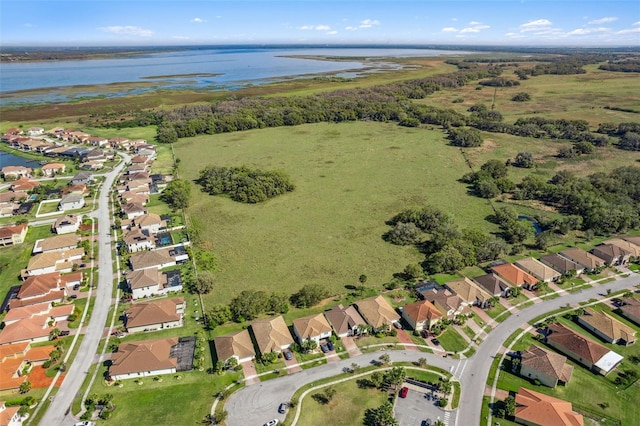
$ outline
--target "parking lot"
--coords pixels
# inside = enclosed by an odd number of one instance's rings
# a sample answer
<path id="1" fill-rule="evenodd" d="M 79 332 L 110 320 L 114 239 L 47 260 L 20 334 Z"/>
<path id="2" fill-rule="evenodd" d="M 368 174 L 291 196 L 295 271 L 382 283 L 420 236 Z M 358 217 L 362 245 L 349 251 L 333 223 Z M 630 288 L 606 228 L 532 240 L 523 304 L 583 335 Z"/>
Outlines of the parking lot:
<path id="1" fill-rule="evenodd" d="M 395 417 L 400 426 L 423 426 L 423 421 L 430 419 L 432 426 L 438 418 L 442 420 L 447 424 L 451 425 L 455 424 L 454 419 L 455 413 L 445 411 L 437 406 L 437 395 L 435 400 L 431 391 L 417 386 L 405 383 L 403 386 L 407 386 L 410 390 L 405 398 L 396 397 L 395 410 Z"/>

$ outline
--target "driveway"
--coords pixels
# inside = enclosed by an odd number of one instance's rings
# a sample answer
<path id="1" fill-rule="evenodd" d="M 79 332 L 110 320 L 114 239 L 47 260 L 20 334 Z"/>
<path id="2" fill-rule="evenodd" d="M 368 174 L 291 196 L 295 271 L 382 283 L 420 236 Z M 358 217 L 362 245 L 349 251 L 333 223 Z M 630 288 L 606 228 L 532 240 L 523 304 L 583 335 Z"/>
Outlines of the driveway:
<path id="1" fill-rule="evenodd" d="M 241 364 L 245 380 L 245 385 L 249 386 L 260 382 L 258 375 L 257 377 L 257 372 L 253 361 L 248 361 L 241 363 Z"/>
<path id="2" fill-rule="evenodd" d="M 348 352 L 350 356 L 350 357 L 354 357 L 362 354 L 362 353 L 357 346 L 352 336 L 346 336 L 341 338 L 341 340 L 345 348 Z"/>
<path id="3" fill-rule="evenodd" d="M 418 349 L 406 330 L 402 329 L 397 329 L 397 336 L 400 342 L 409 345 L 404 345 L 405 349 L 412 350 L 418 350 Z"/>
<path id="4" fill-rule="evenodd" d="M 297 360 L 293 351 L 289 351 L 292 355 L 292 359 L 291 360 L 287 360 L 283 357 L 288 374 L 292 374 L 295 373 L 302 371 L 302 367 L 299 365 Z"/>

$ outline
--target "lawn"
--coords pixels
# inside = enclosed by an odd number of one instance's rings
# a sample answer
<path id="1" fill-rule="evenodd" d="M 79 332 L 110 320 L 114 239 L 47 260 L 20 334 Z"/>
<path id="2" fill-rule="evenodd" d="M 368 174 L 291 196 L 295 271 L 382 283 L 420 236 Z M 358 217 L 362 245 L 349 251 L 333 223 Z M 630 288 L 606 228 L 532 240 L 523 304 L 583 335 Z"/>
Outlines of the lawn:
<path id="1" fill-rule="evenodd" d="M 388 281 L 408 264 L 423 261 L 423 256 L 413 247 L 394 246 L 383 241 L 381 236 L 390 228 L 384 223 L 406 207 L 430 204 L 454 215 L 460 225 L 495 231 L 496 227 L 484 219 L 492 211 L 486 200 L 468 196 L 466 186 L 457 182 L 467 167 L 458 149 L 448 146 L 441 131 L 403 128 L 393 124 L 356 122 L 339 124 L 324 123 L 187 138 L 175 144 L 176 156 L 181 160 L 180 176 L 189 180 L 197 178 L 199 170 L 208 165 L 235 166 L 244 164 L 265 169 L 280 169 L 290 175 L 297 188 L 292 192 L 258 205 L 240 204 L 227 198 L 205 195 L 195 185 L 188 215 L 201 229 L 202 238 L 214 248 L 221 265 L 215 297 L 217 302 L 226 302 L 243 289 L 296 291 L 305 284 L 319 283 L 333 293 L 344 292 L 344 284 L 354 284 L 362 273 L 368 276 L 367 285 L 379 285 Z"/>
<path id="2" fill-rule="evenodd" d="M 496 319 L 499 315 L 500 317 L 496 320 L 501 321 L 502 321 L 507 318 L 511 314 L 507 313 L 503 313 L 507 311 L 505 307 L 501 304 L 500 303 L 496 303 L 493 307 L 490 308 L 485 310 L 485 311 L 490 317 Z"/>
<path id="3" fill-rule="evenodd" d="M 323 424 L 329 421 L 334 425 L 342 425 L 349 426 L 361 424 L 364 417 L 364 412 L 369 408 L 375 408 L 383 404 L 386 400 L 386 393 L 374 388 L 360 388 L 357 383 L 357 380 L 348 380 L 342 383 L 331 385 L 336 391 L 334 398 L 327 404 L 320 403 L 313 398 L 313 394 L 322 394 L 324 388 L 319 389 L 311 392 L 300 402 L 302 405 L 298 425 L 314 425 Z"/>
<path id="4" fill-rule="evenodd" d="M 447 351 L 456 353 L 461 351 L 465 349 L 468 345 L 467 341 L 452 327 L 448 327 L 444 332 L 437 337 L 442 347 Z"/>

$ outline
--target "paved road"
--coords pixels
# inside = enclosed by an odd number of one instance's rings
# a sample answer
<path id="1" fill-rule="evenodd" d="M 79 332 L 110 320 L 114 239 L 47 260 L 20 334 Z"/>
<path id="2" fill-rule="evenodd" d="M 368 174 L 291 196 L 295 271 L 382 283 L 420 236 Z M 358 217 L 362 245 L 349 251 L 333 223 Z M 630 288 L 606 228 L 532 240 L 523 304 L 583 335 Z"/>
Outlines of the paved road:
<path id="1" fill-rule="evenodd" d="M 616 291 L 640 284 L 640 275 L 632 273 L 630 277 L 621 279 L 602 285 L 595 284 L 595 286 L 576 293 L 567 293 L 563 296 L 530 306 L 511 316 L 495 327 L 477 349 L 476 353 L 468 359 L 458 360 L 418 351 L 402 351 L 394 350 L 386 351 L 393 361 L 415 361 L 424 356 L 430 364 L 450 371 L 463 384 L 460 405 L 463 409 L 458 410 L 457 417 L 450 418 L 449 425 L 467 426 L 480 424 L 482 400 L 489 371 L 494 358 L 502 344 L 512 333 L 543 313 L 561 308 L 568 303 L 573 304 L 606 294 L 607 288 Z M 270 419 L 277 418 L 282 420 L 285 416 L 277 414 L 277 409 L 280 403 L 290 400 L 296 390 L 309 382 L 337 375 L 354 362 L 365 365 L 379 358 L 382 352 L 374 352 L 309 369 L 300 372 L 246 387 L 232 394 L 224 406 L 229 415 L 225 423 L 229 426 L 261 425 Z"/>
<path id="2" fill-rule="evenodd" d="M 80 389 L 95 356 L 107 319 L 110 305 L 112 301 L 113 279 L 109 201 L 111 187 L 114 181 L 131 157 L 126 154 L 119 154 L 125 158 L 113 171 L 105 174 L 106 178 L 101 187 L 98 202 L 98 209 L 89 215 L 98 218 L 99 255 L 98 264 L 99 269 L 98 286 L 95 295 L 95 301 L 86 334 L 62 384 L 40 423 L 44 425 L 56 425 L 74 424 L 74 419 L 66 413 Z"/>

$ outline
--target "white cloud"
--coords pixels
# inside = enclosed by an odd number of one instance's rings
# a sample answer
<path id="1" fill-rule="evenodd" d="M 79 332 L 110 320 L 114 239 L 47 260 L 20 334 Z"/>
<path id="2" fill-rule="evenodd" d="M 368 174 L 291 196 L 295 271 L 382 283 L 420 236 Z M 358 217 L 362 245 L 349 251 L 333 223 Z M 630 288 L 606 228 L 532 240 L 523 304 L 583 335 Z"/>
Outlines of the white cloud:
<path id="1" fill-rule="evenodd" d="M 465 29 L 460 30 L 460 33 L 477 33 L 481 31 L 481 30 L 488 29 L 491 27 L 487 25 L 476 25 L 476 26 L 464 28 Z"/>
<path id="2" fill-rule="evenodd" d="M 327 25 L 303 25 L 305 26 L 298 27 L 298 29 L 303 30 L 312 30 L 323 31 L 327 31 L 331 30 L 331 27 Z"/>
<path id="3" fill-rule="evenodd" d="M 366 19 L 362 21 L 361 20 L 359 27 L 360 28 L 371 28 L 371 27 L 379 25 L 381 23 L 377 20 Z"/>
<path id="4" fill-rule="evenodd" d="M 575 35 L 585 35 L 589 34 L 606 32 L 610 32 L 612 30 L 609 28 L 599 27 L 597 28 L 582 28 L 576 29 L 567 33 L 566 35 L 570 36 Z"/>
<path id="5" fill-rule="evenodd" d="M 510 33 L 506 33 L 505 36 L 516 39 L 517 38 L 524 38 L 524 35 L 523 35 L 519 33 L 509 32 Z"/>
<path id="6" fill-rule="evenodd" d="M 599 19 L 593 20 L 588 22 L 588 24 L 601 24 L 614 22 L 618 20 L 618 18 L 616 17 L 604 17 Z"/>
<path id="7" fill-rule="evenodd" d="M 473 26 L 478 25 L 481 23 L 477 21 L 470 21 L 468 25 Z"/>
<path id="8" fill-rule="evenodd" d="M 192 23 L 204 23 L 208 21 L 205 19 L 200 18 L 196 17 L 191 20 Z"/>
<path id="9" fill-rule="evenodd" d="M 348 31 L 357 31 L 358 29 L 358 27 L 350 26 L 345 27 L 345 30 Z"/>
<path id="10" fill-rule="evenodd" d="M 638 21 L 632 24 L 634 26 L 640 26 L 640 21 Z"/>
<path id="11" fill-rule="evenodd" d="M 338 33 L 339 32 L 334 30 L 332 31 L 328 31 L 327 34 L 330 35 L 334 35 Z"/>
<path id="12" fill-rule="evenodd" d="M 456 17 L 450 19 L 453 21 L 458 21 L 458 18 L 454 18 Z"/>
<path id="13" fill-rule="evenodd" d="M 134 26 L 109 26 L 107 27 L 100 27 L 99 30 L 109 33 L 118 35 L 122 35 L 144 37 L 149 37 L 153 35 L 153 31 Z"/>
<path id="14" fill-rule="evenodd" d="M 537 19 L 539 20 L 530 21 L 524 24 L 520 25 L 520 32 L 524 32 L 539 31 L 539 30 L 551 27 L 552 22 L 546 19 Z"/>
<path id="15" fill-rule="evenodd" d="M 441 32 L 450 33 L 454 33 L 458 31 L 456 28 L 452 27 L 444 27 L 446 28 L 442 28 Z"/>
<path id="16" fill-rule="evenodd" d="M 630 29 L 627 29 L 616 32 L 616 34 L 625 34 L 636 33 L 640 33 L 640 27 L 636 28 Z"/>

